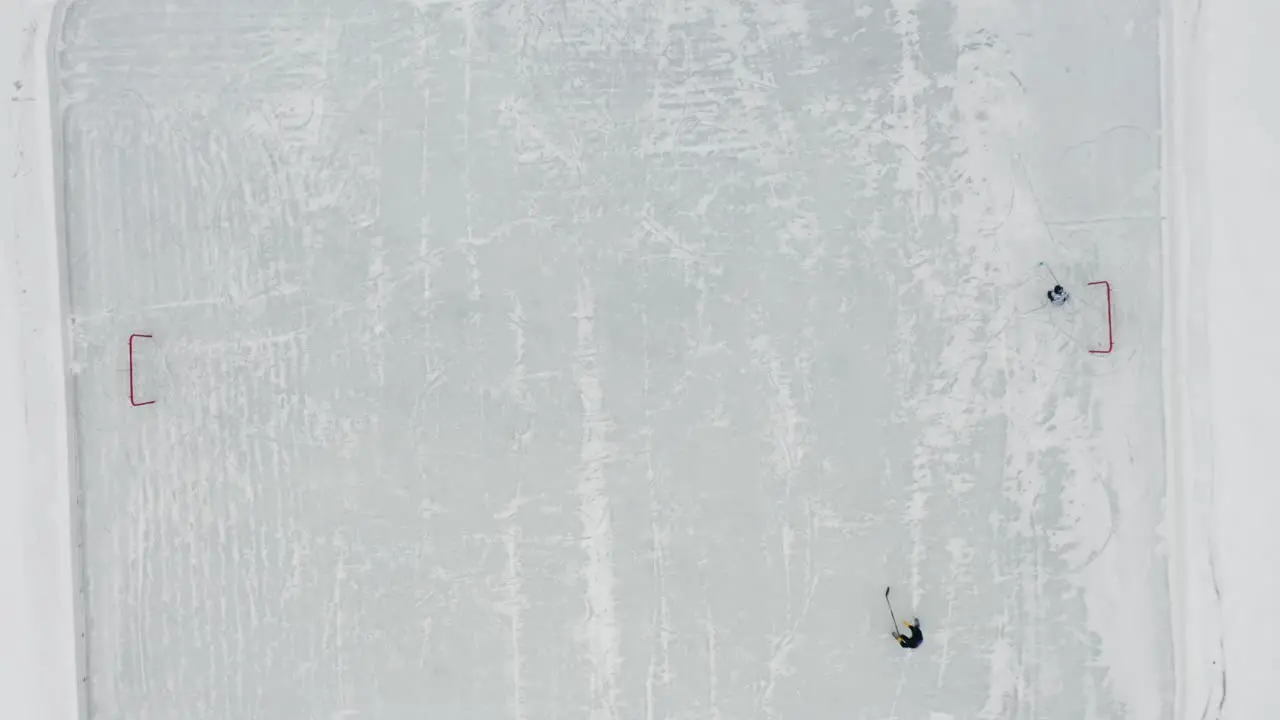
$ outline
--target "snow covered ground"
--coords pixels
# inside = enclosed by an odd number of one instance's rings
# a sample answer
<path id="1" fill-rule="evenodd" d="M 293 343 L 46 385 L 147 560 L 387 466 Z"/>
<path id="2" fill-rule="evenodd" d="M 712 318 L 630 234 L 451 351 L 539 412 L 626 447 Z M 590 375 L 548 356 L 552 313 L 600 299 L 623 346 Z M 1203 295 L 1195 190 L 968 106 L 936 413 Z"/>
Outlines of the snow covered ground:
<path id="1" fill-rule="evenodd" d="M 1280 421 L 1266 402 L 1277 352 L 1247 294 L 1276 253 L 1263 237 L 1275 99 L 1253 96 L 1268 19 L 1235 7 L 1118 2 L 1081 15 L 1045 2 L 694 3 L 589 5 L 332 3 L 267 13 L 254 3 L 73 2 L 63 23 L 49 4 L 10 1 L 0 16 L 0 62 L 9 98 L 0 131 L 0 454 L 17 472 L 4 486 L 0 562 L 19 590 L 0 592 L 1 688 L 6 716 L 52 718 L 468 717 L 1258 718 L 1267 715 L 1266 682 L 1280 668 L 1266 611 L 1280 592 L 1275 571 L 1244 550 L 1274 542 L 1261 453 Z M 931 639 L 913 655 L 891 644 L 880 593 L 891 582 L 900 613 L 919 614 Z M 1108 330 L 1102 278 L 1115 287 L 1116 352 L 1090 356 Z M 1051 271 L 1077 294 L 1066 310 L 1041 307 Z M 132 408 L 126 338 L 140 331 L 135 392 L 155 405 Z"/>
<path id="2" fill-rule="evenodd" d="M 1280 251 L 1273 239 L 1273 196 L 1280 187 L 1280 99 L 1273 82 L 1276 53 L 1270 29 L 1280 24 L 1280 5 L 1237 0 L 1211 3 L 1177 3 L 1167 22 L 1165 67 L 1167 144 L 1168 262 L 1173 290 L 1166 339 L 1170 412 L 1171 514 L 1168 524 L 1176 544 L 1175 627 L 1179 629 L 1179 717 L 1259 718 L 1277 715 L 1274 681 L 1280 674 L 1280 627 L 1273 611 L 1280 594 L 1280 567 L 1269 554 L 1279 544 L 1273 510 L 1280 502 L 1270 446 L 1280 429 L 1276 369 L 1280 364 L 1280 348 L 1264 298 L 1270 271 L 1280 260 Z"/>
<path id="3" fill-rule="evenodd" d="M 0 113 L 0 511 L 0 668 L 0 713 L 7 717 L 70 720 L 82 717 L 84 683 L 80 660 L 79 595 L 81 565 L 74 553 L 80 513 L 74 506 L 66 361 L 66 299 L 55 201 L 54 147 L 47 82 L 52 3 L 3 1 L 0 5 L 0 100 L 5 108 Z"/>

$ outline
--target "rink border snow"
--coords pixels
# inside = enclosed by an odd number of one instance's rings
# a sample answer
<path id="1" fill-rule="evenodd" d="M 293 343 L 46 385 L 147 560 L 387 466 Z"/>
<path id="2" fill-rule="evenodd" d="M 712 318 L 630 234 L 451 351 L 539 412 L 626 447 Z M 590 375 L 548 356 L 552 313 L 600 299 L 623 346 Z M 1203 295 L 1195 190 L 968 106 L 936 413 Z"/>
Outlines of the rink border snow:
<path id="1" fill-rule="evenodd" d="M 0 574 L 8 581 L 0 593 L 0 637 L 5 645 L 0 655 L 0 709 L 6 717 L 45 720 L 84 720 L 87 709 L 80 547 L 80 510 L 76 479 L 68 349 L 66 261 L 60 191 L 58 106 L 52 74 L 65 3 L 46 0 L 5 0 L 0 9 L 0 59 L 8 106 L 0 125 L 0 144 L 5 152 L 0 167 L 0 224 L 8 234 L 0 241 L 0 361 L 7 377 L 0 377 L 0 454 L 7 478 L 0 485 L 0 506 L 7 515 L 0 530 Z"/>
<path id="2" fill-rule="evenodd" d="M 1169 559 L 1170 605 L 1175 671 L 1175 718 L 1202 718 L 1216 700 L 1210 663 L 1221 660 L 1221 630 L 1218 620 L 1216 580 L 1213 576 L 1210 521 L 1195 509 L 1212 506 L 1212 446 L 1208 427 L 1209 409 L 1207 355 L 1205 244 L 1193 240 L 1206 237 L 1204 144 L 1201 139 L 1206 124 L 1201 101 L 1205 74 L 1197 5 L 1178 0 L 1164 6 L 1160 21 L 1162 128 L 1161 132 L 1163 313 L 1162 354 L 1165 409 L 1166 507 L 1163 530 Z"/>

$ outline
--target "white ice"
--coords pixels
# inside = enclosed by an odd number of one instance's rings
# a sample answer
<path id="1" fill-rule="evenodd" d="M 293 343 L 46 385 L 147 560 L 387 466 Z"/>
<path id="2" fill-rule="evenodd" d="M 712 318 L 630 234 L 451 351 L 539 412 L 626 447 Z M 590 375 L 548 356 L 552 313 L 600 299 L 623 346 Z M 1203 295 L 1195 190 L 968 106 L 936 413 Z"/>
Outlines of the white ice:
<path id="1" fill-rule="evenodd" d="M 1081 10 L 1016 2 L 728 2 L 575 4 L 337 2 L 264 10 L 260 3 L 16 2 L 0 11 L 0 68 L 7 96 L 0 141 L 0 457 L 14 469 L 2 492 L 0 619 L 0 712 L 30 718 L 1140 718 L 1263 718 L 1280 659 L 1255 636 L 1275 638 L 1276 571 L 1248 549 L 1274 544 L 1262 455 L 1280 420 L 1266 401 L 1278 355 L 1251 295 L 1276 254 L 1262 233 L 1278 108 L 1247 93 L 1269 14 L 1133 1 Z M 912 654 L 890 641 L 884 585 L 903 616 L 920 616 L 929 640 Z M 127 337 L 153 334 L 138 345 L 133 390 L 155 405 L 131 407 Z M 1114 288 L 1115 351 L 1106 356 L 1107 298 L 1100 279 Z M 1073 293 L 1067 308 L 1045 307 L 1055 278 Z"/>

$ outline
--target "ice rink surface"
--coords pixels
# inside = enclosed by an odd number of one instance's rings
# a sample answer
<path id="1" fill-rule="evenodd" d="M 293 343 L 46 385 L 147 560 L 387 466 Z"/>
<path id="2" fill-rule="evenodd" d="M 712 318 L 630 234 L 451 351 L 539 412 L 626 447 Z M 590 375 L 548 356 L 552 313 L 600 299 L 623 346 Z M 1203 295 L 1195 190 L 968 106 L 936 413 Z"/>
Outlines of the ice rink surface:
<path id="1" fill-rule="evenodd" d="M 83 500 L 89 716 L 94 720 L 293 718 L 899 718 L 905 720 L 1170 718 L 1174 696 L 1167 552 L 1160 526 L 1165 495 L 1161 361 L 1160 78 L 1157 1 L 1117 0 L 1084 12 L 1055 1 L 930 2 L 304 3 L 277 10 L 246 0 L 215 3 L 100 0 L 69 5 L 53 70 L 59 92 L 78 474 Z M 920 616 L 928 639 L 914 654 L 893 644 L 882 592 L 891 583 L 899 616 Z M 1107 303 L 1095 280 L 1115 287 L 1115 352 L 1105 356 Z M 1065 309 L 1043 307 L 1052 272 L 1076 296 Z M 137 343 L 132 408 L 126 338 L 151 333 Z"/>

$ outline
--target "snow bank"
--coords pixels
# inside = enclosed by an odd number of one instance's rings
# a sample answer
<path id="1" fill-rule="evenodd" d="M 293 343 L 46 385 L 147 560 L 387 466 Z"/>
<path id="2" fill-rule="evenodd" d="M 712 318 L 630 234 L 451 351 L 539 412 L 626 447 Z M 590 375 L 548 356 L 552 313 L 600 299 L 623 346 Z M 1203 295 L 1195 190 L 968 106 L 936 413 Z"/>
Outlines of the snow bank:
<path id="1" fill-rule="evenodd" d="M 1273 80 L 1280 54 L 1274 44 L 1274 28 L 1280 25 L 1280 4 L 1263 0 L 1177 1 L 1166 17 L 1165 69 L 1168 309 L 1166 321 L 1167 391 L 1169 395 L 1170 521 L 1174 552 L 1175 628 L 1182 628 L 1178 661 L 1180 717 L 1261 718 L 1275 715 L 1272 684 L 1280 674 L 1280 625 L 1273 610 L 1280 593 L 1280 566 L 1273 559 L 1280 546 L 1280 528 L 1271 516 L 1280 499 L 1280 484 L 1271 468 L 1269 443 L 1280 437 L 1280 342 L 1273 339 L 1272 310 L 1258 300 L 1280 258 L 1272 212 L 1280 185 L 1280 97 Z"/>
<path id="2" fill-rule="evenodd" d="M 1205 710 L 1221 704 L 1223 659 L 1220 600 L 1213 572 L 1211 533 L 1214 518 L 1205 510 L 1212 506 L 1212 452 L 1209 420 L 1210 396 L 1207 343 L 1206 253 L 1209 249 L 1205 166 L 1204 49 L 1196 5 L 1178 0 L 1162 17 L 1163 164 L 1165 304 L 1163 332 L 1166 407 L 1167 505 L 1165 525 L 1170 557 L 1170 598 L 1174 633 L 1177 718 L 1201 717 Z"/>
<path id="3" fill-rule="evenodd" d="M 0 574 L 4 579 L 0 600 L 0 714 L 7 718 L 73 720 L 83 716 L 77 596 L 78 562 L 73 561 L 76 510 L 72 507 L 67 375 L 65 357 L 64 300 L 54 187 L 54 151 L 48 89 L 49 32 L 56 10 L 48 0 L 6 0 L 0 6 L 0 78 L 3 82 L 4 112 L 0 113 L 0 468 Z"/>

